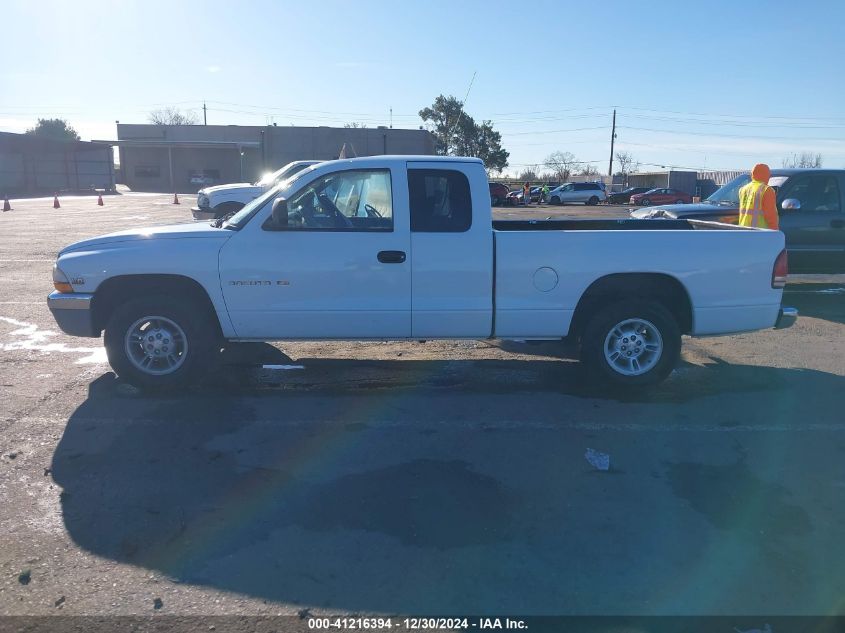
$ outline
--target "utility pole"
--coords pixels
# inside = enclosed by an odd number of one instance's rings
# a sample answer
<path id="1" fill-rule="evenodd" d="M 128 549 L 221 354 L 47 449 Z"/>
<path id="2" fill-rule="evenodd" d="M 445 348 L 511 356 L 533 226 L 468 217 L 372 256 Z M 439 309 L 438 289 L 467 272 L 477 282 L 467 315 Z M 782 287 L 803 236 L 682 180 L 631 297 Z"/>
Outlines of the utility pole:
<path id="1" fill-rule="evenodd" d="M 204 125 L 207 125 L 207 110 L 205 100 L 203 103 L 203 115 Z"/>
<path id="2" fill-rule="evenodd" d="M 390 127 L 392 130 L 393 126 L 393 120 L 392 107 L 390 107 Z"/>
<path id="3" fill-rule="evenodd" d="M 612 131 L 611 138 L 610 153 L 608 173 L 609 176 L 612 177 L 612 168 L 614 152 L 614 143 L 616 136 L 615 128 L 616 126 L 616 111 L 614 108 L 613 115 Z"/>

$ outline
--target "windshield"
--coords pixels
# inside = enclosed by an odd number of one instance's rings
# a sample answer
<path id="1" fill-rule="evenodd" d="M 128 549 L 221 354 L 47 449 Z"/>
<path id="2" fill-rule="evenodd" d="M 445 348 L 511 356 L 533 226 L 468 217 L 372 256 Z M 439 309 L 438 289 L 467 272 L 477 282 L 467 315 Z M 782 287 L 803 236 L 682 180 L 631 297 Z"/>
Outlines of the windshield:
<path id="1" fill-rule="evenodd" d="M 268 172 L 262 175 L 261 179 L 253 183 L 257 186 L 268 186 L 272 185 L 277 177 L 283 173 L 284 169 L 283 168 L 274 172 Z"/>
<path id="2" fill-rule="evenodd" d="M 706 202 L 712 204 L 727 204 L 725 203 L 735 204 L 739 204 L 739 197 L 738 193 L 739 189 L 750 181 L 750 174 L 743 174 L 736 177 L 718 189 L 706 199 Z"/>
<path id="3" fill-rule="evenodd" d="M 304 169 L 284 180 L 247 204 L 224 223 L 222 225 L 223 228 L 234 229 L 239 229 L 243 227 L 256 212 L 262 208 L 267 201 L 275 197 L 279 192 L 288 188 L 298 179 L 312 170 L 309 169 Z"/>
<path id="4" fill-rule="evenodd" d="M 271 172 L 264 174 L 260 180 L 255 183 L 256 186 L 264 186 L 262 187 L 272 186 L 277 182 L 287 179 L 310 166 L 307 164 L 293 164 L 289 163 L 275 172 Z"/>

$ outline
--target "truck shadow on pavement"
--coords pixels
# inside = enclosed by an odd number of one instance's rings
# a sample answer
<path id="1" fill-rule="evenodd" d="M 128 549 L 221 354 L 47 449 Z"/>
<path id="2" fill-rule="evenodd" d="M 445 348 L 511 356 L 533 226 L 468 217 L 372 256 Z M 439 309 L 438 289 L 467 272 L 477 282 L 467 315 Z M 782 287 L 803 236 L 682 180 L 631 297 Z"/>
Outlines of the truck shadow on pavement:
<path id="1" fill-rule="evenodd" d="M 689 382 L 700 390 L 683 401 L 658 396 L 621 402 L 572 398 L 573 364 L 550 361 L 371 361 L 305 359 L 303 369 L 277 387 L 238 383 L 231 368 L 208 386 L 177 397 L 148 397 L 126 387 L 111 373 L 91 382 L 88 398 L 72 414 L 53 457 L 52 476 L 62 488 L 61 507 L 67 532 L 80 547 L 98 556 L 156 571 L 173 583 L 191 583 L 290 604 L 390 613 L 523 612 L 560 611 L 559 573 L 581 555 L 595 558 L 576 563 L 599 573 L 608 596 L 625 590 L 630 578 L 614 573 L 613 547 L 629 553 L 653 547 L 654 532 L 620 505 L 597 510 L 592 499 L 604 499 L 629 478 L 623 470 L 598 478 L 584 461 L 580 439 L 602 432 L 576 426 L 581 419 L 611 426 L 633 418 L 646 425 L 679 424 L 724 427 L 782 422 L 833 423 L 845 378 L 821 372 L 718 364 L 683 369 L 668 388 L 684 390 Z M 698 401 L 718 392 L 719 408 Z M 262 359 L 281 360 L 270 350 L 256 348 Z M 625 525 L 624 538 L 607 530 L 614 523 Z M 367 374 L 372 376 L 346 384 L 349 374 Z M 658 549 L 675 546 L 663 535 Z M 574 444 L 571 460 L 560 452 Z M 648 586 L 645 567 L 638 579 Z"/>
<path id="2" fill-rule="evenodd" d="M 401 359 L 305 358 L 294 360 L 267 342 L 238 344 L 225 352 L 228 356 L 194 393 L 271 396 L 286 393 L 320 393 L 328 395 L 377 393 L 381 391 L 410 390 L 431 390 L 447 397 L 458 390 L 463 393 L 517 394 L 526 392 L 628 403 L 690 403 L 707 396 L 718 396 L 730 393 L 744 394 L 763 391 L 789 394 L 797 374 L 825 376 L 822 372 L 787 370 L 747 365 L 734 365 L 710 356 L 710 364 L 703 366 L 681 361 L 678 367 L 663 383 L 645 388 L 621 389 L 590 379 L 571 349 L 559 343 L 526 344 L 508 341 L 497 341 L 492 346 L 521 356 L 511 359 L 409 360 Z M 302 367 L 298 370 L 276 371 L 261 366 Z M 132 388 L 124 386 L 125 394 L 139 393 Z"/>

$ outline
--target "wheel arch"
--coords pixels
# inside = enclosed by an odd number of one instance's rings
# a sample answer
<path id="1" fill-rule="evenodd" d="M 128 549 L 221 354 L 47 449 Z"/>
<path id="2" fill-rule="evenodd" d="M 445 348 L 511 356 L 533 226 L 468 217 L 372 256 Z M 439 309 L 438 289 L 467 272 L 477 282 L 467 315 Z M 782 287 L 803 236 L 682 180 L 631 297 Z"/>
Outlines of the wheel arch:
<path id="1" fill-rule="evenodd" d="M 129 300 L 137 298 L 143 294 L 168 294 L 193 300 L 207 312 L 209 317 L 215 325 L 218 333 L 222 335 L 221 325 L 212 301 L 204 287 L 196 280 L 188 276 L 171 274 L 135 274 L 131 275 L 120 275 L 108 278 L 99 285 L 92 300 L 93 323 L 96 331 L 103 331 L 116 307 Z"/>
<path id="2" fill-rule="evenodd" d="M 691 332 L 693 327 L 693 314 L 691 298 L 685 286 L 676 278 L 666 273 L 643 272 L 610 274 L 600 278 L 591 283 L 582 295 L 575 309 L 569 331 L 570 336 L 580 337 L 590 316 L 606 305 L 628 298 L 639 300 L 657 300 L 669 310 L 675 318 L 682 333 L 687 334 Z"/>

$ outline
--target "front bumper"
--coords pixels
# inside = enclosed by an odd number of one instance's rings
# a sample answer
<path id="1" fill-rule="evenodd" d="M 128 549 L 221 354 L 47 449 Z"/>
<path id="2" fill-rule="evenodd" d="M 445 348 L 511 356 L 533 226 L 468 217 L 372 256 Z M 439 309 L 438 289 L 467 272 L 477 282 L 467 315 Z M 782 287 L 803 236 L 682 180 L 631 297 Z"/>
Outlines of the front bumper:
<path id="1" fill-rule="evenodd" d="M 796 321 L 798 317 L 798 310 L 791 307 L 782 307 L 779 312 L 777 320 L 775 324 L 775 329 L 785 329 L 791 327 Z"/>
<path id="2" fill-rule="evenodd" d="M 210 208 L 204 208 L 194 207 L 190 210 L 192 211 L 192 215 L 195 220 L 211 220 L 215 219 L 215 212 Z"/>
<path id="3" fill-rule="evenodd" d="M 95 329 L 93 321 L 93 313 L 91 307 L 94 294 L 52 292 L 47 299 L 48 306 L 61 330 L 67 334 L 74 336 L 89 337 L 100 337 L 100 331 Z"/>

